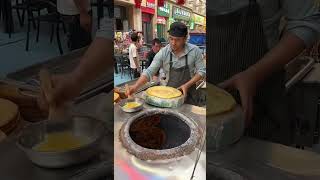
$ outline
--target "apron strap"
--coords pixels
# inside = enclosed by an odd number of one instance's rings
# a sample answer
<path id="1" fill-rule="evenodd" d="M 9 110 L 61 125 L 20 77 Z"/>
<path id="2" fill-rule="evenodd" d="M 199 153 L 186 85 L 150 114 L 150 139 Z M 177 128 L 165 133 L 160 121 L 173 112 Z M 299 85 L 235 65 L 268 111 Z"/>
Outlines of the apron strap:
<path id="1" fill-rule="evenodd" d="M 185 58 L 185 67 L 188 67 L 188 56 L 186 53 Z M 172 63 L 173 65 L 172 58 L 172 53 L 170 53 L 170 60 L 169 65 L 170 63 L 170 70 L 172 67 Z"/>
<path id="2" fill-rule="evenodd" d="M 185 57 L 185 67 L 188 67 L 188 54 L 186 54 Z"/>
<path id="3" fill-rule="evenodd" d="M 170 53 L 170 63 L 169 61 L 170 65 L 170 70 L 172 67 L 172 63 L 173 65 L 172 58 L 172 53 Z"/>

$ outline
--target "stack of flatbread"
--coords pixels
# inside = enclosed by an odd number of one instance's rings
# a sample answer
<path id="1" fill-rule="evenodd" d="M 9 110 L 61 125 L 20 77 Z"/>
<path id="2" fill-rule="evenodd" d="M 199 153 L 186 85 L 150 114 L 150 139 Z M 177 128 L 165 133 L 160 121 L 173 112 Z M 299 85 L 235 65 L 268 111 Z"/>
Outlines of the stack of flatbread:
<path id="1" fill-rule="evenodd" d="M 208 134 L 207 150 L 216 150 L 220 148 L 225 147 L 238 141 L 243 134 L 244 126 L 244 118 L 242 110 L 240 106 L 238 106 L 234 98 L 230 94 L 223 90 L 211 84 L 207 83 L 207 121 L 206 119 L 207 124 Z"/>
<path id="2" fill-rule="evenodd" d="M 10 85 L 0 84 L 0 98 L 6 99 L 11 101 L 18 105 L 20 113 L 24 120 L 25 120 L 33 122 L 42 120 L 46 119 L 48 114 L 40 109 L 38 104 L 37 97 L 39 96 L 38 93 L 30 91 L 23 91 L 20 89 L 14 86 Z"/>
<path id="3" fill-rule="evenodd" d="M 155 87 L 148 88 L 146 92 L 149 96 L 154 96 L 159 98 L 168 99 L 176 98 L 181 96 L 183 94 L 177 89 L 172 87 L 166 86 L 153 86 Z"/>
<path id="4" fill-rule="evenodd" d="M 0 130 L 6 134 L 8 134 L 14 130 L 17 126 L 19 122 L 19 113 L 18 106 L 14 103 L 8 100 L 0 98 Z"/>
<path id="5" fill-rule="evenodd" d="M 175 88 L 167 86 L 154 86 L 149 88 L 148 88 L 145 93 L 146 97 L 146 102 L 149 104 L 160 107 L 175 108 L 181 106 L 184 102 L 184 96 L 183 96 L 181 91 Z"/>
<path id="6" fill-rule="evenodd" d="M 236 106 L 236 102 L 233 97 L 233 96 L 228 93 L 225 91 L 211 84 L 207 83 L 207 115 L 210 116 L 214 116 L 219 115 L 232 111 Z"/>

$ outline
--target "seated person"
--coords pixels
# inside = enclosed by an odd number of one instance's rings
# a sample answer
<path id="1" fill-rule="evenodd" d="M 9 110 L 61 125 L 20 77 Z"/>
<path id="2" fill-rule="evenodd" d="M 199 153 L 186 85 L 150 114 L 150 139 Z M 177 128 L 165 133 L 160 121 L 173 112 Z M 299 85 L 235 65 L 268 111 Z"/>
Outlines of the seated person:
<path id="1" fill-rule="evenodd" d="M 161 41 L 157 38 L 155 38 L 152 42 L 152 47 L 150 51 L 148 52 L 147 57 L 146 68 L 148 68 L 151 64 L 155 56 L 160 50 L 162 46 Z M 153 75 L 153 80 L 157 80 L 157 76 L 159 76 L 159 72 L 158 71 L 155 75 L 154 77 Z"/>

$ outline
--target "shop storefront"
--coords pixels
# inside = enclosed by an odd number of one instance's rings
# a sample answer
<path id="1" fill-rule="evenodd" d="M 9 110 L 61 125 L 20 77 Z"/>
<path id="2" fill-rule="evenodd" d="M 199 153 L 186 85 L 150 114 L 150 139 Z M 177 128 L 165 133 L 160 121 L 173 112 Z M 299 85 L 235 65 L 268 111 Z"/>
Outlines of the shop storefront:
<path id="1" fill-rule="evenodd" d="M 150 43 L 152 41 L 153 37 L 153 20 L 155 12 L 156 5 L 155 4 L 155 0 L 143 0 L 141 5 L 142 19 L 142 30 L 144 37 L 145 44 L 146 43 Z"/>
<path id="2" fill-rule="evenodd" d="M 157 34 L 158 38 L 165 38 L 163 39 L 167 40 L 167 32 L 169 21 L 168 22 L 170 15 L 170 7 L 171 5 L 169 3 L 165 2 L 163 7 L 158 7 L 157 12 Z"/>
<path id="3" fill-rule="evenodd" d="M 130 30 L 128 29 L 131 29 L 132 20 L 129 15 L 132 10 L 134 7 L 134 1 L 132 0 L 115 0 L 114 3 L 114 19 L 115 23 L 114 25 L 115 31 L 126 32 Z"/>
<path id="4" fill-rule="evenodd" d="M 193 31 L 203 33 L 207 32 L 206 31 L 206 20 L 205 22 L 206 18 L 205 17 L 197 14 L 193 14 L 193 19 L 192 17 L 193 21 L 192 19 L 193 24 L 194 28 L 193 26 Z"/>
<path id="5" fill-rule="evenodd" d="M 173 9 L 172 16 L 174 20 L 174 21 L 178 21 L 186 24 L 189 28 L 190 30 L 191 16 L 192 12 L 184 8 L 176 6 L 173 6 Z"/>

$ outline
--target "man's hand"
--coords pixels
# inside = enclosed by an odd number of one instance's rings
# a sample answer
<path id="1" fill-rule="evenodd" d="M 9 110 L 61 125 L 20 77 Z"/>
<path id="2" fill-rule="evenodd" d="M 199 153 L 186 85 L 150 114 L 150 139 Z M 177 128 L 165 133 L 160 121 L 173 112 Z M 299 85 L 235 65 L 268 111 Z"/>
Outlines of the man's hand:
<path id="1" fill-rule="evenodd" d="M 70 73 L 70 74 L 54 76 L 52 76 L 52 82 L 53 86 L 51 99 L 47 99 L 44 95 L 44 92 L 41 91 L 41 94 L 38 100 L 39 105 L 41 110 L 48 111 L 49 104 L 55 104 L 56 106 L 60 106 L 66 102 L 71 100 L 79 95 L 81 91 L 82 87 L 82 86 L 79 81 L 75 76 L 74 74 Z"/>
<path id="2" fill-rule="evenodd" d="M 129 89 L 130 90 L 126 91 L 125 95 L 128 97 L 135 93 L 137 91 L 137 87 L 133 85 L 134 86 L 129 86 Z"/>
<path id="3" fill-rule="evenodd" d="M 92 26 L 92 20 L 91 16 L 87 13 L 81 13 L 80 16 L 80 23 L 81 27 L 87 31 L 87 32 L 91 32 Z"/>
<path id="4" fill-rule="evenodd" d="M 181 90 L 185 98 L 187 97 L 188 90 L 188 86 L 184 84 L 185 85 L 182 85 L 177 89 Z"/>
<path id="5" fill-rule="evenodd" d="M 240 96 L 243 110 L 245 115 L 246 123 L 246 127 L 247 127 L 251 124 L 253 113 L 253 99 L 256 93 L 257 83 L 255 79 L 255 74 L 251 71 L 247 71 L 242 72 L 235 75 L 229 79 L 218 85 L 220 87 L 227 90 L 228 91 L 235 89 L 239 91 Z"/>

